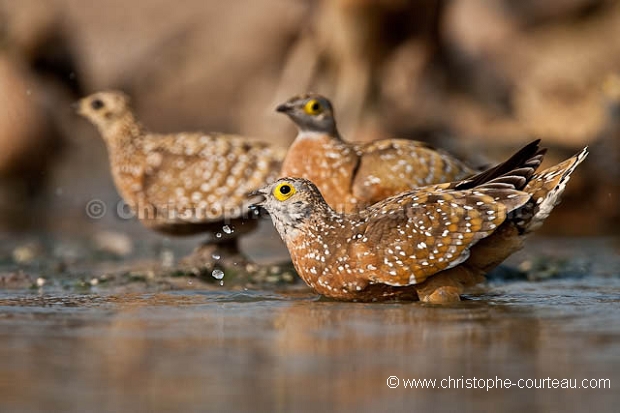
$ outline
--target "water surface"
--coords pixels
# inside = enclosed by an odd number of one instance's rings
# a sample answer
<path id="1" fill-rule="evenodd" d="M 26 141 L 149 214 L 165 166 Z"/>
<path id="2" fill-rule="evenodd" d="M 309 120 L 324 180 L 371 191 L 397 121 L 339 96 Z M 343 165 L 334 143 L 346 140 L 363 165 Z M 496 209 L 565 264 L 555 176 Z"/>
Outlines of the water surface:
<path id="1" fill-rule="evenodd" d="M 86 289 L 67 288 L 66 284 L 50 282 L 40 289 L 0 289 L 0 412 L 281 411 L 439 411 L 446 410 L 530 412 L 569 411 L 618 412 L 620 372 L 620 281 L 617 256 L 590 243 L 591 251 L 555 243 L 545 251 L 558 251 L 557 257 L 528 263 L 527 268 L 544 266 L 552 274 L 533 281 L 523 278 L 495 280 L 468 295 L 468 299 L 457 305 L 441 307 L 414 303 L 363 304 L 327 301 L 298 286 L 249 289 L 195 283 L 191 289 L 160 291 L 147 288 L 118 288 L 102 285 Z M 610 379 L 611 389 L 416 389 L 404 388 L 406 379 L 435 379 L 437 388 L 451 379 L 527 380 L 548 378 L 561 380 Z M 516 258 L 522 263 L 541 253 L 535 248 Z M 574 255 L 568 265 L 560 265 L 562 254 Z M 398 387 L 388 388 L 388 377 L 395 376 Z M 604 263 L 594 251 L 607 257 Z"/>

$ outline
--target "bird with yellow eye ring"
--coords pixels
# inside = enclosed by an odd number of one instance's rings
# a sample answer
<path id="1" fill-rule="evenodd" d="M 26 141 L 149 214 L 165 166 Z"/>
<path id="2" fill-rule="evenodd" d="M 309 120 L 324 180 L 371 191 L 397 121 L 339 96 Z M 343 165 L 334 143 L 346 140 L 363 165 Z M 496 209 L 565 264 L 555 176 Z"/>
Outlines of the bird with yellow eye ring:
<path id="1" fill-rule="evenodd" d="M 503 163 L 466 180 L 423 187 L 385 199 L 357 213 L 343 214 L 333 210 L 325 201 L 319 189 L 308 179 L 285 177 L 252 193 L 252 209 L 263 208 L 268 212 L 276 229 L 286 245 L 298 274 L 316 292 L 327 297 L 349 301 L 416 300 L 437 304 L 457 302 L 467 287 L 482 281 L 485 274 L 522 247 L 528 235 L 540 227 L 560 200 L 572 173 L 588 154 L 587 147 L 566 161 L 537 172 L 546 152 L 538 140 L 527 145 Z"/>
<path id="2" fill-rule="evenodd" d="M 277 111 L 285 114 L 297 125 L 298 133 L 287 153 L 280 173 L 280 177 L 289 176 L 309 179 L 317 185 L 326 201 L 331 207 L 340 212 L 353 212 L 386 198 L 422 186 L 458 180 L 475 174 L 477 170 L 445 152 L 434 148 L 425 143 L 403 139 L 388 139 L 365 143 L 351 143 L 343 140 L 337 128 L 333 106 L 327 97 L 317 94 L 306 94 L 294 97 L 277 107 Z"/>

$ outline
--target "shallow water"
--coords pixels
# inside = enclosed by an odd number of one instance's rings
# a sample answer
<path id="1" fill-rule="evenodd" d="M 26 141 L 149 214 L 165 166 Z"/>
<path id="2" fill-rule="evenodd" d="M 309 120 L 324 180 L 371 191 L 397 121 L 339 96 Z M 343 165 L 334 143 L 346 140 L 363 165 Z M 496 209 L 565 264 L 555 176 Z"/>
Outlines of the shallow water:
<path id="1" fill-rule="evenodd" d="M 323 300 L 298 284 L 276 283 L 249 289 L 226 276 L 223 283 L 184 276 L 166 277 L 136 268 L 133 258 L 117 259 L 91 253 L 80 243 L 55 240 L 30 264 L 16 267 L 8 257 L 0 261 L 0 318 L 0 412 L 239 411 L 314 411 L 339 409 L 345 411 L 500 411 L 618 411 L 620 374 L 620 259 L 617 241 L 608 239 L 533 240 L 524 251 L 510 258 L 508 268 L 491 275 L 490 282 L 468 295 L 461 304 L 443 307 L 412 303 L 359 304 Z M 610 379 L 601 389 L 518 388 L 541 385 L 524 379 L 571 379 L 570 385 L 582 386 L 582 379 Z M 407 379 L 435 379 L 435 389 L 405 388 Z M 516 386 L 498 389 L 479 388 L 487 383 L 506 387 L 507 378 Z M 151 247 L 140 246 L 139 260 L 153 254 Z M 42 288 L 31 287 L 38 276 L 46 278 Z M 274 251 L 257 250 L 254 255 L 275 256 Z M 95 276 L 99 283 L 88 282 Z"/>
<path id="2" fill-rule="evenodd" d="M 327 410 L 360 411 L 442 411 L 458 405 L 459 411 L 617 411 L 620 377 L 620 280 L 617 256 L 594 243 L 551 244 L 544 250 L 570 256 L 578 264 L 560 267 L 560 273 L 542 281 L 496 280 L 469 295 L 458 305 L 442 307 L 413 303 L 366 304 L 330 302 L 298 287 L 281 286 L 268 289 L 248 290 L 206 285 L 194 290 L 155 292 L 99 286 L 82 293 L 62 285 L 33 289 L 0 290 L 0 412 L 239 411 L 314 411 Z M 579 387 L 584 379 L 610 379 L 603 389 L 521 389 L 517 387 L 498 389 L 405 389 L 405 379 L 435 379 L 435 387 L 468 385 L 465 379 L 492 381 L 546 379 L 573 379 Z M 515 258 L 519 262 L 541 252 L 536 247 Z M 582 274 L 571 274 L 571 268 L 581 268 Z M 597 253 L 607 257 L 607 263 L 597 258 Z"/>

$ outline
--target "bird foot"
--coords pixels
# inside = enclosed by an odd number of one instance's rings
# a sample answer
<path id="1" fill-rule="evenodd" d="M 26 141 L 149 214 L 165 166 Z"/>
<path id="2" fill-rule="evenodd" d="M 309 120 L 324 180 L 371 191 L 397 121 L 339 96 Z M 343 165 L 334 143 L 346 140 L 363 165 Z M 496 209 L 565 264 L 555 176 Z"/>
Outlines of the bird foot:
<path id="1" fill-rule="evenodd" d="M 236 268 L 245 268 L 249 262 L 248 258 L 241 253 L 236 245 L 224 244 L 203 244 L 198 247 L 189 255 L 180 261 L 181 267 L 198 276 L 211 275 L 217 270 L 224 270 Z"/>
<path id="2" fill-rule="evenodd" d="M 445 304 L 456 303 L 461 301 L 460 294 L 461 292 L 459 288 L 454 286 L 444 286 L 436 289 L 429 293 L 418 293 L 419 299 L 422 302 L 433 304 Z"/>

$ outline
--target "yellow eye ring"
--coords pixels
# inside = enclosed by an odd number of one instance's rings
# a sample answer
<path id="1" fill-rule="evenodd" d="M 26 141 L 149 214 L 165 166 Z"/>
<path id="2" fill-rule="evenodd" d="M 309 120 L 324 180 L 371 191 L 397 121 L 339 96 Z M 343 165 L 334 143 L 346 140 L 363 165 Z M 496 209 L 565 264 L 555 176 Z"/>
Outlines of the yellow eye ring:
<path id="1" fill-rule="evenodd" d="M 280 201 L 285 201 L 291 197 L 297 192 L 294 186 L 287 182 L 283 182 L 278 184 L 274 190 L 273 194 L 276 199 Z"/>
<path id="2" fill-rule="evenodd" d="M 309 115 L 317 115 L 323 112 L 323 107 L 321 103 L 316 99 L 310 99 L 304 106 L 304 112 Z"/>

